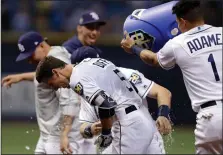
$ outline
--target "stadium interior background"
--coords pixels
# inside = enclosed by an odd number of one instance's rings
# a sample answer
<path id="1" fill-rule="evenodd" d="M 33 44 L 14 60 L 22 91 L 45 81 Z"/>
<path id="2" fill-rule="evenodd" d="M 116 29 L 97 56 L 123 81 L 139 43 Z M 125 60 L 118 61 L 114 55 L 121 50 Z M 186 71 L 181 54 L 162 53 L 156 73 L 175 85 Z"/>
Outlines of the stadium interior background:
<path id="1" fill-rule="evenodd" d="M 103 52 L 103 58 L 110 60 L 119 66 L 135 69 L 140 71 L 148 78 L 168 88 L 172 93 L 172 110 L 171 117 L 174 124 L 173 140 L 171 142 L 170 137 L 164 137 L 168 153 L 194 153 L 194 141 L 193 132 L 195 121 L 195 114 L 192 110 L 188 96 L 183 82 L 182 75 L 178 67 L 169 71 L 165 71 L 161 69 L 151 67 L 145 64 L 137 57 L 133 55 L 126 54 L 119 45 L 122 38 L 122 28 L 126 17 L 134 10 L 140 8 L 149 8 L 169 1 L 170 0 L 142 1 L 86 1 L 71 1 L 73 0 L 59 1 L 11 0 L 1 0 L 1 29 L 1 41 L 1 63 L 2 78 L 8 74 L 26 72 L 35 70 L 35 66 L 28 65 L 24 62 L 16 63 L 15 60 L 19 52 L 17 46 L 17 39 L 21 34 L 30 30 L 39 31 L 43 36 L 48 37 L 50 45 L 59 45 L 76 33 L 76 26 L 81 14 L 85 11 L 90 10 L 94 10 L 100 14 L 103 18 L 107 20 L 107 25 L 102 28 L 101 37 L 98 42 L 97 46 L 101 48 Z M 35 115 L 34 92 L 34 86 L 32 82 L 22 82 L 14 85 L 9 89 L 2 87 L 1 95 L 2 125 L 2 153 L 32 153 L 35 147 L 39 133 Z M 206 23 L 216 26 L 222 26 L 222 0 L 201 0 L 205 9 L 205 17 Z M 156 118 L 155 114 L 157 110 L 156 101 L 148 98 L 150 111 L 153 117 Z"/>

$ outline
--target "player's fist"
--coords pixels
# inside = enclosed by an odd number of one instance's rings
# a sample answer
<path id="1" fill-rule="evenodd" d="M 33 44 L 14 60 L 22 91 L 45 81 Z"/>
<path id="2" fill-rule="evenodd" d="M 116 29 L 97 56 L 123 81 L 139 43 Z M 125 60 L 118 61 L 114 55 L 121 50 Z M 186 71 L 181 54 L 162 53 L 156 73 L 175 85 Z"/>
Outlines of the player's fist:
<path id="1" fill-rule="evenodd" d="M 99 135 L 100 136 L 96 139 L 95 144 L 98 145 L 99 148 L 105 148 L 109 146 L 112 142 L 113 138 L 111 134 L 105 135 L 101 135 L 103 134 Z"/>
<path id="2" fill-rule="evenodd" d="M 72 151 L 69 144 L 69 140 L 67 136 L 63 135 L 65 136 L 61 136 L 60 143 L 60 149 L 63 154 L 72 154 Z"/>
<path id="3" fill-rule="evenodd" d="M 2 85 L 8 88 L 10 88 L 13 83 L 17 83 L 21 81 L 22 80 L 22 76 L 20 74 L 16 74 L 14 75 L 9 75 L 3 78 L 2 81 Z"/>
<path id="4" fill-rule="evenodd" d="M 125 37 L 126 38 L 122 39 L 121 43 L 121 47 L 128 53 L 132 53 L 131 47 L 135 44 L 135 41 L 131 38 L 130 37 L 128 33 L 127 32 L 126 30 L 124 33 Z"/>
<path id="5" fill-rule="evenodd" d="M 100 132 L 101 134 L 102 126 L 100 121 L 97 122 L 93 123 L 91 126 L 91 132 L 94 136 L 99 134 Z"/>
<path id="6" fill-rule="evenodd" d="M 167 118 L 163 116 L 159 116 L 156 121 L 156 124 L 159 131 L 162 135 L 166 135 L 170 133 L 171 133 L 172 128 L 171 123 Z"/>

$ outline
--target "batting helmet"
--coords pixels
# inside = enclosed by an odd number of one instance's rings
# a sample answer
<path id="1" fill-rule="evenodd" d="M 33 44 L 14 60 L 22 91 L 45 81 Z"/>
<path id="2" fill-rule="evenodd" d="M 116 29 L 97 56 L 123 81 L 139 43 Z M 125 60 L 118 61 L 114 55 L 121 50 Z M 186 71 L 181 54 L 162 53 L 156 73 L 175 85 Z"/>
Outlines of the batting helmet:
<path id="1" fill-rule="evenodd" d="M 176 1 L 173 1 L 160 5 L 147 9 L 139 9 L 135 10 L 132 14 L 128 16 L 124 23 L 123 30 L 128 32 L 130 36 L 130 37 L 134 39 L 137 45 L 145 49 L 149 49 L 155 52 L 158 52 L 168 40 L 180 34 L 176 20 L 176 16 L 172 14 L 172 7 L 178 2 Z"/>

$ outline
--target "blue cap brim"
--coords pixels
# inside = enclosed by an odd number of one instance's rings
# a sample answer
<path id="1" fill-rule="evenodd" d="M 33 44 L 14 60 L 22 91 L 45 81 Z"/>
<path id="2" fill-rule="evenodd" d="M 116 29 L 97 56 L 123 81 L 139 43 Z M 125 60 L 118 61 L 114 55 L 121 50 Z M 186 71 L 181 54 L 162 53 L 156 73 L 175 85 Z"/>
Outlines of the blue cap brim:
<path id="1" fill-rule="evenodd" d="M 106 22 L 101 20 L 96 21 L 94 20 L 92 21 L 85 22 L 79 25 L 81 25 L 82 26 L 88 24 L 97 23 L 101 26 L 106 25 Z"/>
<path id="2" fill-rule="evenodd" d="M 25 60 L 32 56 L 32 54 L 35 52 L 26 52 L 24 53 L 20 53 L 18 57 L 16 58 L 16 62 Z"/>

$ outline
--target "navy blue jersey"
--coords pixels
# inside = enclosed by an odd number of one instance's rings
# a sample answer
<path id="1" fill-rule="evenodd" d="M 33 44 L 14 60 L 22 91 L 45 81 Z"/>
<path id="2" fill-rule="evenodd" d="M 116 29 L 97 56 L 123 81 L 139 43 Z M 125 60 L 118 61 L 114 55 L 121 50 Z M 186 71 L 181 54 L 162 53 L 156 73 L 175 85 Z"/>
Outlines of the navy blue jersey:
<path id="1" fill-rule="evenodd" d="M 80 41 L 77 36 L 73 36 L 73 37 L 64 42 L 62 45 L 63 46 L 67 49 L 68 52 L 72 54 L 73 52 L 74 51 L 79 48 L 83 46 L 83 45 Z"/>
<path id="2" fill-rule="evenodd" d="M 94 46 L 84 46 L 80 41 L 77 36 L 75 36 L 71 38 L 63 43 L 62 46 L 64 46 L 68 52 L 72 55 L 71 58 L 71 63 L 75 64 L 76 63 L 81 62 L 83 59 L 88 58 L 94 58 L 101 57 L 101 55 L 102 51 L 98 48 Z M 91 49 L 93 48 L 94 50 Z"/>

